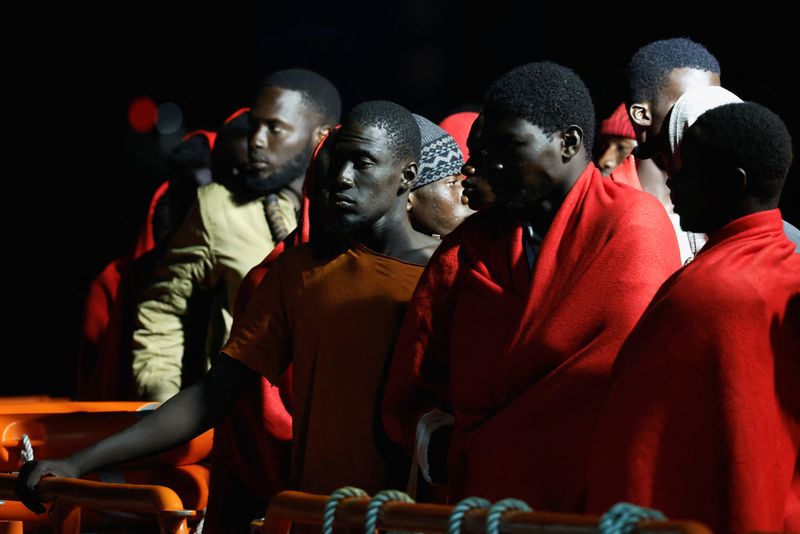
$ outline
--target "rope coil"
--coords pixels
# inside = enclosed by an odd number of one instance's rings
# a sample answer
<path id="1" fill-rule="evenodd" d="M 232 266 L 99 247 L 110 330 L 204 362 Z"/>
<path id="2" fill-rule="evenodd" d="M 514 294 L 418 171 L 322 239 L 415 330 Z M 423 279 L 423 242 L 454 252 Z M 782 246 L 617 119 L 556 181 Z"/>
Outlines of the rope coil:
<path id="1" fill-rule="evenodd" d="M 465 515 L 470 511 L 476 509 L 487 509 L 491 506 L 491 502 L 483 498 L 475 497 L 469 497 L 461 501 L 454 506 L 448 521 L 448 534 L 461 534 L 461 529 Z"/>
<path id="2" fill-rule="evenodd" d="M 666 516 L 658 510 L 647 508 L 629 503 L 622 502 L 616 504 L 609 509 L 602 517 L 599 524 L 599 529 L 601 534 L 633 534 L 638 524 L 643 521 L 656 520 L 667 520 Z"/>
<path id="3" fill-rule="evenodd" d="M 525 502 L 517 499 L 507 498 L 497 502 L 490 507 L 486 519 L 486 534 L 500 534 L 500 522 L 505 512 L 515 510 L 527 512 L 533 512 L 532 508 Z"/>
<path id="4" fill-rule="evenodd" d="M 321 534 L 332 534 L 334 521 L 338 507 L 341 501 L 348 498 L 357 497 L 368 497 L 368 494 L 363 490 L 359 488 L 347 486 L 336 490 L 332 492 L 325 506 L 322 525 Z"/>
<path id="5" fill-rule="evenodd" d="M 368 505 L 365 515 L 365 534 L 375 534 L 377 523 L 383 505 L 388 502 L 399 501 L 409 503 L 416 502 L 407 494 L 398 490 L 384 490 L 375 494 Z"/>

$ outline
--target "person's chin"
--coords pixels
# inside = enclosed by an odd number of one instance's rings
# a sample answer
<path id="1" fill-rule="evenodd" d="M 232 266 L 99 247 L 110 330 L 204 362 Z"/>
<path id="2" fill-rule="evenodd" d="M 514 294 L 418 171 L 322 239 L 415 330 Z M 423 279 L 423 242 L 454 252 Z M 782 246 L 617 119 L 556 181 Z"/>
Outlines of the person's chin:
<path id="1" fill-rule="evenodd" d="M 678 215 L 680 229 L 686 232 L 701 233 L 698 228 L 703 226 L 700 222 L 698 218 L 693 216 L 683 205 L 677 209 L 673 208 L 674 212 Z"/>
<path id="2" fill-rule="evenodd" d="M 691 219 L 681 216 L 679 220 L 679 225 L 681 229 L 686 232 L 697 233 L 704 233 L 701 229 L 702 225 Z"/>
<path id="3" fill-rule="evenodd" d="M 328 225 L 331 232 L 338 237 L 349 237 L 355 233 L 366 224 L 366 223 L 354 214 L 349 214 L 339 213 L 332 217 Z"/>
<path id="4" fill-rule="evenodd" d="M 504 194 L 496 196 L 496 204 L 503 206 L 505 212 L 508 216 L 516 218 L 524 215 L 527 213 L 530 202 L 528 198 L 520 193 L 514 196 Z"/>
<path id="5" fill-rule="evenodd" d="M 280 188 L 282 184 L 278 184 L 273 175 L 266 173 L 262 174 L 260 173 L 243 176 L 243 181 L 248 190 L 260 194 L 266 194 L 274 191 Z"/>

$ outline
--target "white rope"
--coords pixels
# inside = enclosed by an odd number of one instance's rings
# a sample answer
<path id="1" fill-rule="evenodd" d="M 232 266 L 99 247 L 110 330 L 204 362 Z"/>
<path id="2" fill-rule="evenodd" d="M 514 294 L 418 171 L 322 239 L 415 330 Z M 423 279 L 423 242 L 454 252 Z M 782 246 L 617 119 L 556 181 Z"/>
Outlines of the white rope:
<path id="1" fill-rule="evenodd" d="M 25 462 L 34 461 L 34 454 L 30 439 L 27 434 L 22 434 L 21 439 L 21 445 L 22 449 L 20 453 L 21 459 Z"/>

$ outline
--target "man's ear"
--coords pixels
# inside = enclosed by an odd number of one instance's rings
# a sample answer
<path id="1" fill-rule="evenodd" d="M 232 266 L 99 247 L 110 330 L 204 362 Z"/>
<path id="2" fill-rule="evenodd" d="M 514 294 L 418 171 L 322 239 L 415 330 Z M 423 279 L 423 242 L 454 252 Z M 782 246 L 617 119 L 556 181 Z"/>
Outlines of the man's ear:
<path id="1" fill-rule="evenodd" d="M 745 169 L 738 167 L 731 172 L 732 183 L 730 185 L 731 189 L 740 192 L 744 192 L 747 186 L 747 175 Z"/>
<path id="2" fill-rule="evenodd" d="M 582 128 L 576 125 L 571 125 L 562 131 L 561 138 L 562 138 L 561 147 L 562 160 L 565 162 L 573 158 L 580 150 L 583 145 L 583 138 L 584 134 Z"/>
<path id="3" fill-rule="evenodd" d="M 411 189 L 417 181 L 418 177 L 418 166 L 416 162 L 410 162 L 405 168 L 402 175 L 400 187 L 400 193 L 403 193 Z"/>
<path id="4" fill-rule="evenodd" d="M 652 123 L 652 115 L 649 103 L 633 103 L 629 109 L 629 115 L 632 122 L 637 125 L 647 129 Z"/>
<path id="5" fill-rule="evenodd" d="M 335 127 L 329 125 L 325 125 L 316 128 L 314 132 L 314 137 L 316 141 L 315 145 L 320 143 Z"/>

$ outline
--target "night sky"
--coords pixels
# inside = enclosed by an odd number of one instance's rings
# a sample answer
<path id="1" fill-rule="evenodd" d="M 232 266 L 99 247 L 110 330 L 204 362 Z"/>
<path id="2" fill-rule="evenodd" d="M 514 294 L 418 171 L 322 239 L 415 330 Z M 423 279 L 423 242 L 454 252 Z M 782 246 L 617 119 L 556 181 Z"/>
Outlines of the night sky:
<path id="1" fill-rule="evenodd" d="M 248 104 L 259 77 L 272 70 L 296 66 L 314 69 L 331 79 L 341 91 L 345 109 L 365 99 L 391 99 L 436 121 L 452 111 L 480 101 L 489 82 L 520 63 L 548 59 L 576 69 L 592 91 L 599 122 L 620 103 L 624 91 L 623 68 L 634 51 L 649 41 L 685 35 L 705 44 L 721 63 L 723 85 L 745 99 L 762 103 L 783 117 L 796 140 L 800 139 L 800 112 L 789 66 L 796 62 L 795 30 L 780 12 L 738 13 L 721 19 L 707 13 L 689 20 L 689 10 L 642 12 L 623 3 L 589 9 L 563 3 L 544 9 L 531 2 L 473 4 L 411 0 L 394 5 L 375 2 L 360 10 L 334 2 L 322 7 L 300 2 L 218 3 L 210 12 L 199 3 L 171 5 L 135 3 L 109 5 L 106 12 L 47 7 L 5 20 L 7 26 L 22 22 L 25 38 L 13 39 L 5 49 L 11 63 L 4 76 L 13 93 L 6 106 L 11 145 L 5 150 L 9 201 L 5 219 L 10 237 L 5 255 L 9 301 L 6 309 L 10 367 L 0 375 L 0 394 L 33 394 L 69 395 L 74 388 L 73 367 L 86 284 L 110 261 L 126 251 L 143 221 L 150 195 L 166 177 L 163 155 L 177 138 L 132 133 L 126 117 L 132 98 L 147 95 L 158 104 L 173 102 L 183 110 L 183 130 L 214 129 L 231 111 Z M 783 196 L 784 217 L 800 227 L 800 182 L 795 163 Z"/>

